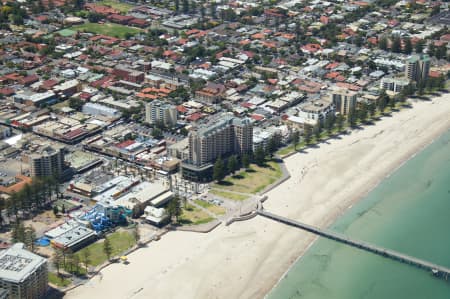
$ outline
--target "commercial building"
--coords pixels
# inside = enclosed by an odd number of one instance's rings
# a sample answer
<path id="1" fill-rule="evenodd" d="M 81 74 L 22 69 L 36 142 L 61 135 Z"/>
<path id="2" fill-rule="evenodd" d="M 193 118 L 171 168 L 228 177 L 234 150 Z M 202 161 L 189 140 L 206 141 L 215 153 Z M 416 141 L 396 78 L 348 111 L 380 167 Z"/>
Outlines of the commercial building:
<path id="1" fill-rule="evenodd" d="M 430 57 L 427 55 L 412 55 L 406 62 L 405 73 L 406 77 L 411 80 L 416 81 L 416 82 L 426 80 L 428 77 L 429 72 L 430 68 Z"/>
<path id="2" fill-rule="evenodd" d="M 175 106 L 158 100 L 155 100 L 146 104 L 146 115 L 145 119 L 148 123 L 152 124 L 160 122 L 169 127 L 175 126 L 177 122 L 178 112 Z"/>
<path id="3" fill-rule="evenodd" d="M 252 153 L 253 135 L 253 128 L 249 118 L 241 119 L 235 117 L 230 114 L 222 114 L 219 118 L 212 122 L 201 126 L 189 133 L 189 159 L 183 163 L 183 175 L 187 178 L 194 180 L 207 180 L 211 173 L 212 162 L 220 156 L 225 157 L 234 154 Z"/>
<path id="4" fill-rule="evenodd" d="M 14 101 L 18 103 L 22 103 L 28 106 L 30 106 L 41 107 L 45 105 L 49 105 L 53 104 L 57 102 L 57 97 L 55 93 L 53 91 L 49 91 L 41 93 L 36 93 L 29 91 L 25 91 L 23 92 L 18 92 L 18 93 L 14 95 Z"/>
<path id="5" fill-rule="evenodd" d="M 48 286 L 48 280 L 47 259 L 26 250 L 23 243 L 16 243 L 10 248 L 1 252 L 0 253 L 0 289 L 8 290 L 8 298 L 27 298 L 25 299 L 31 298 L 35 299 L 44 298 L 47 292 Z"/>
<path id="6" fill-rule="evenodd" d="M 131 69 L 128 66 L 124 65 L 118 65 L 114 68 L 113 73 L 113 75 L 119 78 L 130 82 L 137 83 L 141 83 L 143 82 L 145 78 L 145 74 L 143 72 Z"/>
<path id="7" fill-rule="evenodd" d="M 86 114 L 95 115 L 95 116 L 100 115 L 117 118 L 121 116 L 121 113 L 116 109 L 102 105 L 95 103 L 87 103 L 83 105 L 82 112 Z"/>
<path id="8" fill-rule="evenodd" d="M 70 250 L 74 252 L 86 246 L 91 243 L 97 239 L 97 234 L 91 229 L 84 226 L 73 221 L 72 223 L 66 223 L 55 229 L 46 233 L 46 236 L 51 236 L 55 237 L 51 240 L 52 247 L 64 250 Z"/>
<path id="9" fill-rule="evenodd" d="M 334 105 L 336 108 L 337 112 L 338 112 L 343 115 L 347 115 L 352 111 L 355 109 L 357 100 L 357 93 L 346 89 L 339 89 L 331 92 L 331 100 Z"/>
<path id="10" fill-rule="evenodd" d="M 31 177 L 43 177 L 47 176 L 60 175 L 63 173 L 64 163 L 64 147 L 55 145 L 53 146 L 47 145 L 40 148 L 32 153 L 28 155 L 28 160 L 30 168 Z"/>

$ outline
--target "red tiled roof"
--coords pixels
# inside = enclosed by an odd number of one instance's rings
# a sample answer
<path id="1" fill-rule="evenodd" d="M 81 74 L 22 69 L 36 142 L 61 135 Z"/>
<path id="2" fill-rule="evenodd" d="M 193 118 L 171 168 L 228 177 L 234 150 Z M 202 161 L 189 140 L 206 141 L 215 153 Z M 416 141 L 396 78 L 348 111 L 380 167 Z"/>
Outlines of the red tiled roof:
<path id="1" fill-rule="evenodd" d="M 9 96 L 15 93 L 15 90 L 11 88 L 1 88 L 0 90 L 0 94 L 4 95 L 5 96 Z"/>
<path id="2" fill-rule="evenodd" d="M 115 145 L 116 147 L 121 148 L 125 148 L 135 143 L 135 141 L 133 140 L 127 140 L 125 141 L 124 141 Z"/>
<path id="3" fill-rule="evenodd" d="M 261 121 L 262 120 L 266 118 L 262 115 L 258 114 L 253 114 L 252 113 L 251 118 L 257 121 Z"/>
<path id="4" fill-rule="evenodd" d="M 196 121 L 204 117 L 204 114 L 200 113 L 201 112 L 198 112 L 194 113 L 190 115 L 186 118 L 189 121 Z"/>
<path id="5" fill-rule="evenodd" d="M 85 130 L 81 128 L 77 128 L 79 129 L 76 129 L 65 134 L 64 135 L 65 138 L 68 139 L 73 139 L 84 134 L 85 132 Z"/>

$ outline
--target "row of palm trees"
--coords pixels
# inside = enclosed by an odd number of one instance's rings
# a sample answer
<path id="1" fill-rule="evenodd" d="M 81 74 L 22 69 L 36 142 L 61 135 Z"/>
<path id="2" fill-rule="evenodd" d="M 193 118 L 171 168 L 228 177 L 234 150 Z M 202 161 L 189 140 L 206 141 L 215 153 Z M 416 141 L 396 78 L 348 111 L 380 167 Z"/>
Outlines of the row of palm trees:
<path id="1" fill-rule="evenodd" d="M 0 200 L 0 229 L 7 223 L 11 222 L 11 220 L 15 220 L 15 222 L 22 218 L 26 218 L 36 212 L 48 207 L 52 200 L 60 194 L 58 176 L 49 176 L 40 178 L 34 177 L 31 184 L 26 184 L 24 188 L 18 192 L 11 193 L 9 198 L 7 199 Z"/>

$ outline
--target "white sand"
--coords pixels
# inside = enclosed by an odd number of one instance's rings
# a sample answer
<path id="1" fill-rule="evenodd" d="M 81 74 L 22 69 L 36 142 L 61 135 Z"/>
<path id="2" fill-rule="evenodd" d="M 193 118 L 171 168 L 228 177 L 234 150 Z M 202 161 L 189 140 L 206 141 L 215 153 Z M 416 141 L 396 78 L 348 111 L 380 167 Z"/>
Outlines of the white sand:
<path id="1" fill-rule="evenodd" d="M 117 264 L 102 270 L 102 278 L 97 277 L 87 284 L 68 293 L 67 298 L 254 298 L 261 298 L 272 288 L 287 269 L 307 248 L 315 238 L 311 234 L 276 223 L 261 217 L 257 217 L 247 222 L 235 223 L 228 227 L 222 225 L 209 234 L 200 234 L 184 232 L 172 232 L 164 236 L 160 241 L 149 244 L 148 248 L 141 249 L 129 256 L 130 265 Z M 450 127 L 450 96 L 446 95 L 431 102 L 414 102 L 414 108 L 404 110 L 393 117 L 387 117 L 376 124 L 324 144 L 305 153 L 293 155 L 285 161 L 292 178 L 268 193 L 269 198 L 263 206 L 271 212 L 323 227 L 329 224 L 402 163 Z"/>

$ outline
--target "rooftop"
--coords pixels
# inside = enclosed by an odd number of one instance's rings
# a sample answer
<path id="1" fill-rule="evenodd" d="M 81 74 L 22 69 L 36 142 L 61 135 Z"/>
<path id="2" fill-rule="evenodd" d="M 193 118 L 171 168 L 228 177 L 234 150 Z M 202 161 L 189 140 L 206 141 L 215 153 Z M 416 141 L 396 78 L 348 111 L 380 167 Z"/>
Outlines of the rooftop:
<path id="1" fill-rule="evenodd" d="M 18 283 L 23 281 L 39 267 L 46 263 L 46 259 L 29 251 L 23 248 L 25 247 L 23 243 L 16 243 L 10 248 L 4 251 L 0 252 L 0 280 Z"/>

